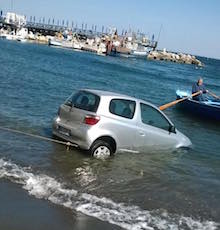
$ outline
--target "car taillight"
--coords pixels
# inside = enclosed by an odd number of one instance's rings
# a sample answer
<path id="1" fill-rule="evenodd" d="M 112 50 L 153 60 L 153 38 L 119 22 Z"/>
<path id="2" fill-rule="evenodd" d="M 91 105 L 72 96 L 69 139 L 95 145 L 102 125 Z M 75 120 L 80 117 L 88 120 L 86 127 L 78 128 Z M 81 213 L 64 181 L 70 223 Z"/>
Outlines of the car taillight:
<path id="1" fill-rule="evenodd" d="M 90 125 L 94 125 L 98 123 L 100 119 L 101 118 L 97 116 L 93 116 L 89 115 L 85 117 L 84 122 L 85 124 Z"/>

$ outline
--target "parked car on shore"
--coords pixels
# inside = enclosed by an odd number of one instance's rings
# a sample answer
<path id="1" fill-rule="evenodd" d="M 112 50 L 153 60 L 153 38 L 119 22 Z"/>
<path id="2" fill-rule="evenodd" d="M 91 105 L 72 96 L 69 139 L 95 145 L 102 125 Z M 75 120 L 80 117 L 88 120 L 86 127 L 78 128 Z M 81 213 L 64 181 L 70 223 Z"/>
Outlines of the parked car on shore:
<path id="1" fill-rule="evenodd" d="M 117 152 L 143 152 L 152 149 L 173 149 L 181 147 L 188 147 L 192 144 L 188 138 L 176 129 L 174 125 L 165 114 L 156 107 L 150 103 L 145 101 L 128 96 L 105 91 L 95 90 L 83 89 L 72 95 L 59 107 L 58 114 L 54 119 L 53 124 L 53 134 L 58 137 L 74 143 L 81 149 L 89 150 L 92 156 L 99 157 L 104 157 L 112 155 Z"/>

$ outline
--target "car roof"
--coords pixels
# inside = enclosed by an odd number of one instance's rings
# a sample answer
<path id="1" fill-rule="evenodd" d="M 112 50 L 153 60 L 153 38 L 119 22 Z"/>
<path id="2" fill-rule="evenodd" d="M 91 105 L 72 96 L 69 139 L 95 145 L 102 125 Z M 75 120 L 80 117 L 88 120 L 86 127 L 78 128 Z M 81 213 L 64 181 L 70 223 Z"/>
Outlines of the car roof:
<path id="1" fill-rule="evenodd" d="M 102 90 L 88 89 L 80 89 L 80 91 L 85 91 L 90 92 L 97 95 L 101 97 L 103 96 L 110 97 L 119 97 L 123 99 L 133 100 L 134 101 L 150 105 L 156 108 L 157 108 L 157 106 L 153 104 L 152 103 L 139 98 L 137 98 L 123 94 L 107 91 Z"/>
<path id="2" fill-rule="evenodd" d="M 116 97 L 120 97 L 124 99 L 133 100 L 137 102 L 147 104 L 159 110 L 158 107 L 150 102 L 146 101 L 145 100 L 136 98 L 126 95 L 113 92 L 101 90 L 89 89 L 80 89 L 80 91 L 85 91 L 90 92 L 97 95 L 101 97 L 102 96 Z M 162 110 L 161 113 L 163 113 L 166 118 L 171 124 L 173 124 L 171 120 L 165 115 L 167 114 L 164 114 Z"/>
<path id="3" fill-rule="evenodd" d="M 136 101 L 139 100 L 139 99 L 123 94 L 113 92 L 101 90 L 89 89 L 80 89 L 83 91 L 87 91 L 95 94 L 99 96 L 103 96 L 118 97 L 116 96 L 120 97 Z"/>

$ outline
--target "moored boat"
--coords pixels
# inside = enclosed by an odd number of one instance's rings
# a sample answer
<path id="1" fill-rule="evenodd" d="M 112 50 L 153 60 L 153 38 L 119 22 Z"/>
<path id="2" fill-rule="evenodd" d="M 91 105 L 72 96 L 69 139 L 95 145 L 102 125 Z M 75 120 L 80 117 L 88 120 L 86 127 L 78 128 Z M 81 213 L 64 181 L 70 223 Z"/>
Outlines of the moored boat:
<path id="1" fill-rule="evenodd" d="M 22 43 L 27 42 L 27 39 L 20 37 L 19 38 L 18 36 L 17 41 L 22 42 Z"/>
<path id="2" fill-rule="evenodd" d="M 177 99 L 180 99 L 186 97 L 190 97 L 183 101 L 184 102 L 179 103 L 179 107 L 190 113 L 198 116 L 199 117 L 205 118 L 217 121 L 220 121 L 220 100 L 218 100 L 207 98 L 207 100 L 201 102 L 199 101 L 194 100 L 189 96 L 191 95 L 190 92 L 183 91 L 177 90 L 176 93 Z"/>
<path id="3" fill-rule="evenodd" d="M 139 57 L 146 57 L 148 53 L 147 51 L 141 50 L 132 50 L 132 54 Z"/>
<path id="4" fill-rule="evenodd" d="M 48 43 L 50 47 L 51 46 L 54 46 L 61 47 L 62 45 L 61 41 L 49 39 Z"/>

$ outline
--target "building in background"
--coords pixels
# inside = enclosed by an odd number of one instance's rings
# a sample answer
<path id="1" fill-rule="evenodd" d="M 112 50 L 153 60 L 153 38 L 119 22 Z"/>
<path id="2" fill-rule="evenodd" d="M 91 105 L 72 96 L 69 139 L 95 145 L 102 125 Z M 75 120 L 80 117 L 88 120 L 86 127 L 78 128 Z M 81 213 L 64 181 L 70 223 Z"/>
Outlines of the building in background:
<path id="1" fill-rule="evenodd" d="M 19 27 L 24 26 L 26 25 L 27 21 L 25 16 L 23 15 L 19 15 L 15 13 L 7 12 L 6 16 L 5 17 L 5 22 L 9 24 L 13 24 Z"/>

